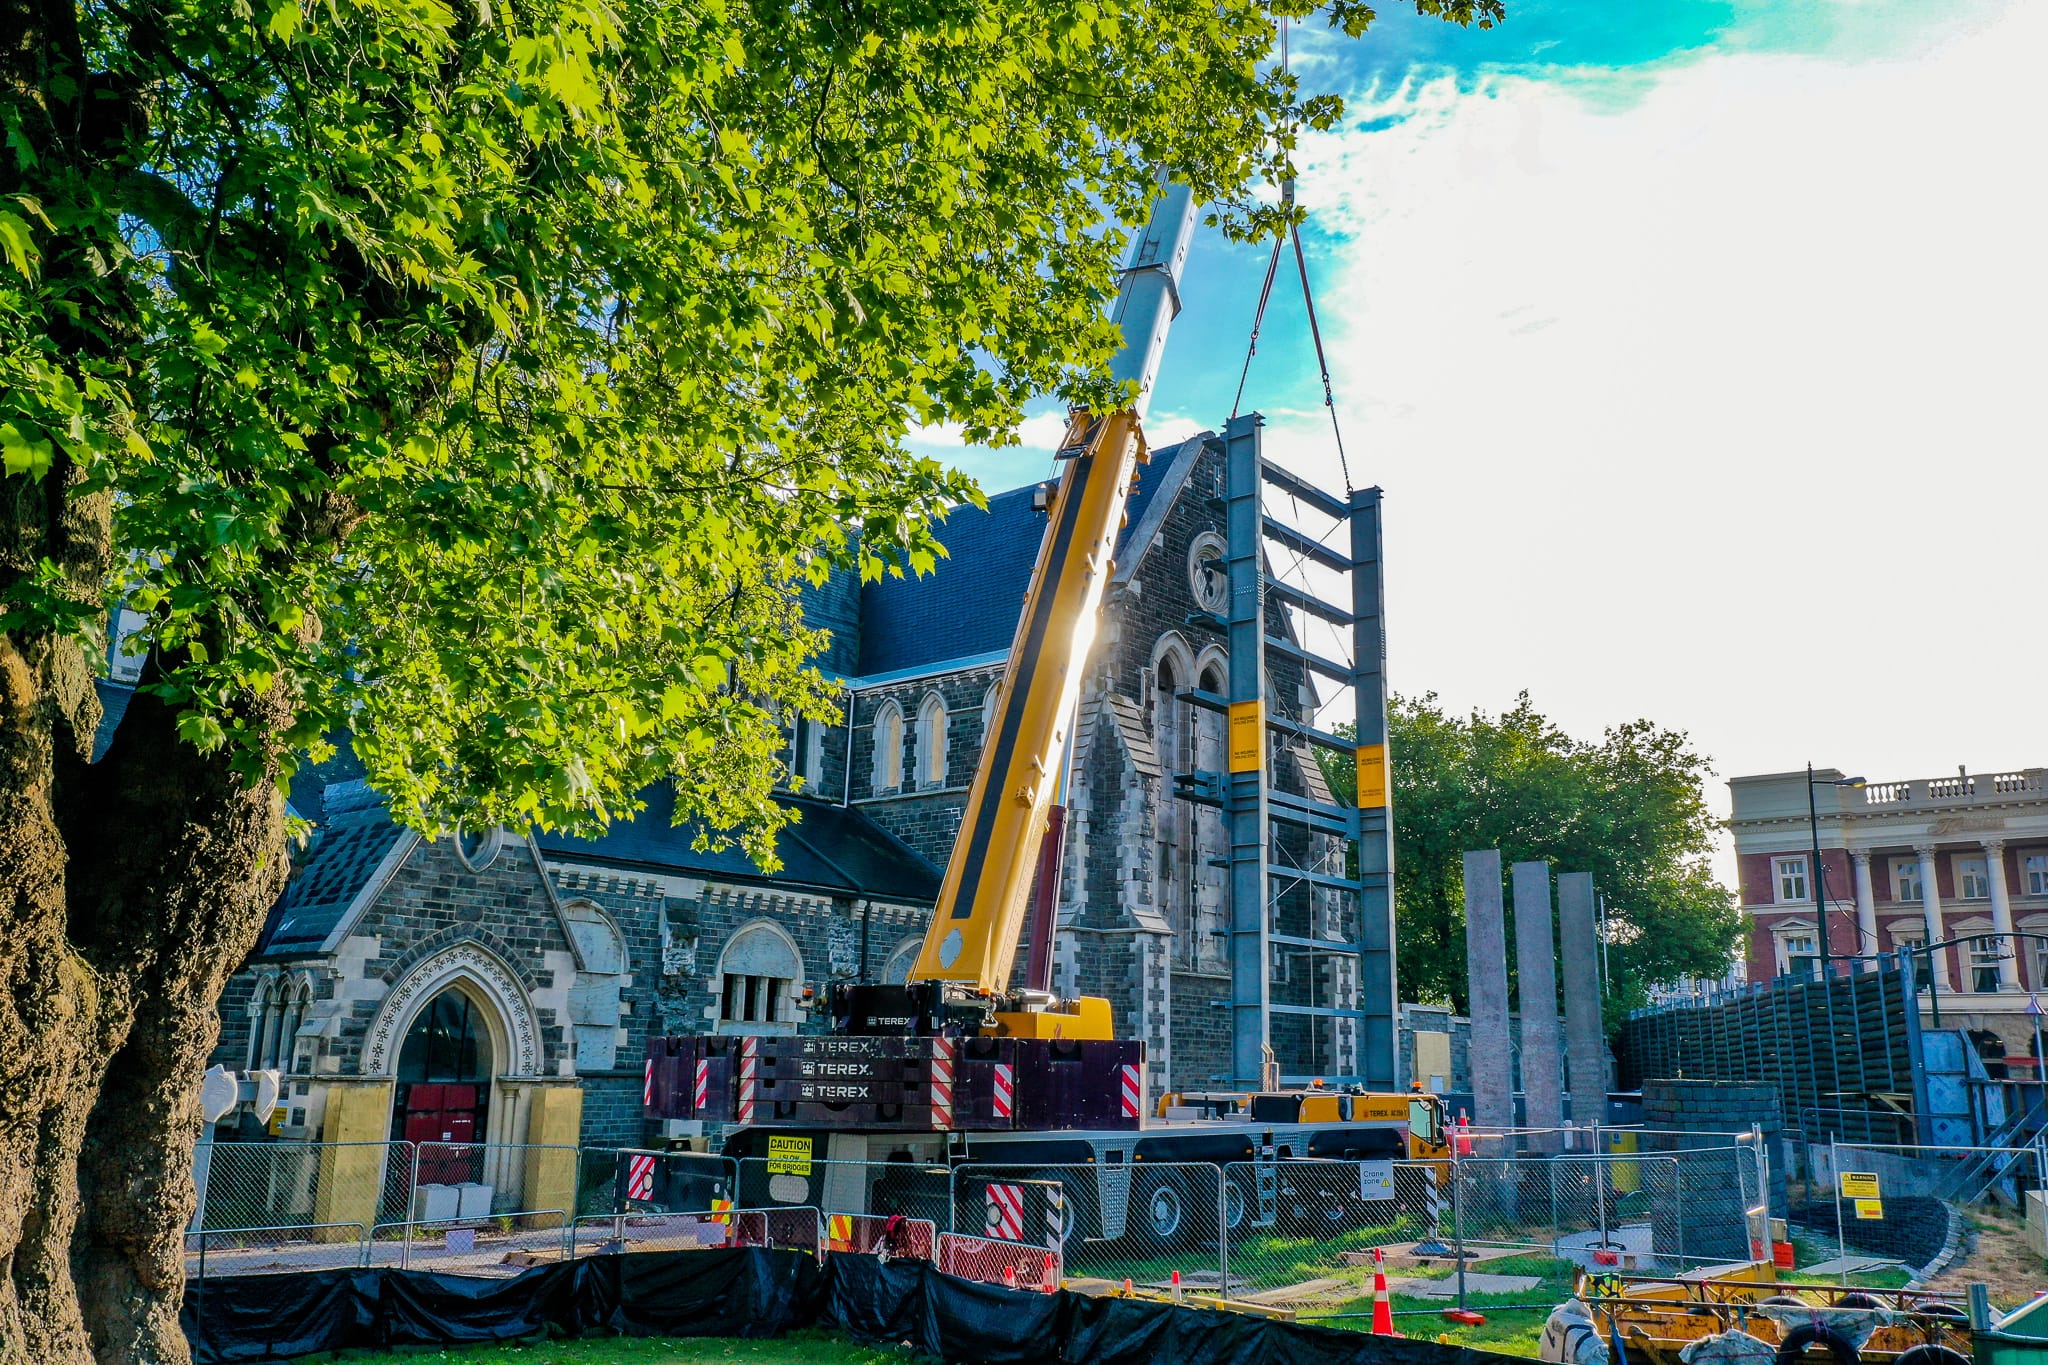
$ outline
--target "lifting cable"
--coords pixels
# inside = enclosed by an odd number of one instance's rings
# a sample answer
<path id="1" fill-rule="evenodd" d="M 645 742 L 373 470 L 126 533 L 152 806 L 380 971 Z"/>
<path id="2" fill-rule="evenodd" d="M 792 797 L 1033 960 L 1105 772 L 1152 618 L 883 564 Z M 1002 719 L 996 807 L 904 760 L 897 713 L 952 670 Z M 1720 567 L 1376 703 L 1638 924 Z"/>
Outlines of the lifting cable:
<path id="1" fill-rule="evenodd" d="M 1248 347 L 1231 413 L 1233 419 L 1239 414 L 1250 365 L 1254 357 L 1283 250 L 1291 236 L 1305 306 L 1315 349 L 1324 396 L 1324 404 L 1330 415 L 1336 448 L 1347 497 L 1354 491 L 1334 400 L 1331 378 L 1299 232 L 1292 224 L 1285 224 L 1282 228 L 1267 268 L 1249 336 Z M 1282 70 L 1289 69 L 1287 32 L 1289 21 L 1282 20 L 1279 34 Z M 1289 211 L 1294 205 L 1294 181 L 1290 178 L 1282 183 L 1282 208 Z"/>

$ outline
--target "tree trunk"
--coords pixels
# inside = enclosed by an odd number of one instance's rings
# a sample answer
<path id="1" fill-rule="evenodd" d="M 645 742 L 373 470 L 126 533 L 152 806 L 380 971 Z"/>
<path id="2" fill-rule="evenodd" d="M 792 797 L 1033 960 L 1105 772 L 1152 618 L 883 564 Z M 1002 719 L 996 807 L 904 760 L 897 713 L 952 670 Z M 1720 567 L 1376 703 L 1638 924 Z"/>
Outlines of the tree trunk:
<path id="1" fill-rule="evenodd" d="M 248 954 L 285 871 L 282 800 L 269 782 L 250 788 L 222 762 L 179 743 L 168 709 L 145 695 L 136 696 L 107 757 L 90 768 L 58 738 L 89 744 L 96 703 L 68 716 L 57 697 L 68 689 L 48 663 L 0 637 L 0 1082 L 0 1362 L 181 1362 L 189 1358 L 177 1317 L 183 1290 L 183 1234 L 194 1210 L 192 1155 L 199 1124 L 195 1085 L 219 1031 L 214 1003 L 226 978 Z"/>

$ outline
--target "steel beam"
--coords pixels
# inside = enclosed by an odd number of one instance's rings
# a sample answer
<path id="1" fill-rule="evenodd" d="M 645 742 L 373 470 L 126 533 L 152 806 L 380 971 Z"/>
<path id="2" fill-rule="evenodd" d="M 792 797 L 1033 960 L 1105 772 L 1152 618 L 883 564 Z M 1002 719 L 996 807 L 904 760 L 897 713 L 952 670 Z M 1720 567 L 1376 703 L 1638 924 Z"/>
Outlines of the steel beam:
<path id="1" fill-rule="evenodd" d="M 1237 716 L 1262 712 L 1265 689 L 1261 485 L 1262 479 L 1261 416 L 1255 413 L 1232 418 L 1225 430 L 1226 570 L 1228 585 L 1228 702 L 1232 717 L 1226 778 L 1230 911 L 1229 956 L 1232 985 L 1232 1075 L 1235 1086 L 1255 1089 L 1261 1084 L 1269 1037 L 1268 898 L 1267 870 L 1268 798 L 1265 726 L 1255 720 L 1256 754 L 1249 762 L 1239 752 L 1242 737 Z"/>

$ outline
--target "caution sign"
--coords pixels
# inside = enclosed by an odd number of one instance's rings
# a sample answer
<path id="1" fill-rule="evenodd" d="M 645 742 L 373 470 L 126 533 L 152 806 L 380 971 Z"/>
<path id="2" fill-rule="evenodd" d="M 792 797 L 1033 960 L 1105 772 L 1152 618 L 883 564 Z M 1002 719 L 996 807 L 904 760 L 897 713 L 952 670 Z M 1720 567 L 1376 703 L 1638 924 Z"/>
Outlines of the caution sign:
<path id="1" fill-rule="evenodd" d="M 1357 803 L 1362 810 L 1389 806 L 1389 780 L 1387 762 L 1387 750 L 1384 744 L 1360 746 L 1356 753 Z"/>
<path id="2" fill-rule="evenodd" d="M 1839 1172 L 1840 1197 L 1846 1199 L 1875 1201 L 1881 1199 L 1879 1176 L 1875 1173 L 1844 1172 Z"/>
<path id="3" fill-rule="evenodd" d="M 766 1169 L 769 1175 L 785 1174 L 808 1177 L 812 1171 L 813 1138 L 809 1137 L 769 1136 L 768 1141 Z"/>
<path id="4" fill-rule="evenodd" d="M 1856 1218 L 1860 1220 L 1882 1220 L 1884 1217 L 1882 1201 L 1878 1199 L 1866 1199 L 1860 1198 L 1854 1200 L 1854 1210 Z"/>
<path id="5" fill-rule="evenodd" d="M 1263 702 L 1259 700 L 1231 702 L 1228 713 L 1229 731 L 1229 769 L 1230 773 L 1257 772 L 1262 768 L 1264 755 L 1264 727 Z"/>

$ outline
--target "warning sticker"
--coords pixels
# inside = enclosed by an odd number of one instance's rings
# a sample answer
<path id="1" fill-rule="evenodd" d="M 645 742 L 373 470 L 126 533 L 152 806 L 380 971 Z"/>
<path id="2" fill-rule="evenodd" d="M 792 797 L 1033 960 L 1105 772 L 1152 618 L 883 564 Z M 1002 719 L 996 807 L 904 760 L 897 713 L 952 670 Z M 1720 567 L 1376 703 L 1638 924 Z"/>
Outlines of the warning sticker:
<path id="1" fill-rule="evenodd" d="M 1262 767 L 1264 759 L 1264 729 L 1263 702 L 1256 700 L 1231 702 L 1228 715 L 1229 741 L 1228 767 L 1231 773 L 1256 772 Z"/>
<path id="2" fill-rule="evenodd" d="M 1356 752 L 1357 804 L 1361 809 L 1372 809 L 1388 806 L 1389 785 L 1386 746 L 1382 744 L 1361 746 Z"/>
<path id="3" fill-rule="evenodd" d="M 782 1174 L 810 1176 L 812 1168 L 813 1139 L 808 1137 L 769 1136 L 766 1172 L 771 1175 Z"/>
<path id="4" fill-rule="evenodd" d="M 1878 1199 L 1859 1199 L 1854 1200 L 1855 1217 L 1860 1220 L 1882 1220 L 1884 1217 L 1882 1201 Z"/>
<path id="5" fill-rule="evenodd" d="M 1840 1197 L 1847 1199 L 1866 1200 L 1877 1200 L 1881 1198 L 1881 1193 L 1878 1174 L 1872 1173 L 1844 1172 L 1839 1173 Z"/>

